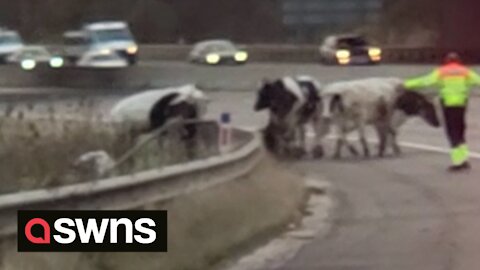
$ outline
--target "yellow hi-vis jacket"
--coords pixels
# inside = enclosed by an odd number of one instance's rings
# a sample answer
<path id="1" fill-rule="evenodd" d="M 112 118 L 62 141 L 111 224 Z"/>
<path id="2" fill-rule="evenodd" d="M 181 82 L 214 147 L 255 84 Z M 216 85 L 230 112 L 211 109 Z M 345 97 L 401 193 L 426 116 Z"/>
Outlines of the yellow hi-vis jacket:
<path id="1" fill-rule="evenodd" d="M 480 76 L 474 71 L 458 63 L 450 63 L 436 69 L 428 75 L 417 78 L 410 79 L 404 82 L 404 88 L 409 89 L 424 88 L 434 86 L 438 87 L 440 90 L 440 96 L 445 107 L 463 107 L 467 106 L 470 88 L 476 85 L 480 85 Z"/>

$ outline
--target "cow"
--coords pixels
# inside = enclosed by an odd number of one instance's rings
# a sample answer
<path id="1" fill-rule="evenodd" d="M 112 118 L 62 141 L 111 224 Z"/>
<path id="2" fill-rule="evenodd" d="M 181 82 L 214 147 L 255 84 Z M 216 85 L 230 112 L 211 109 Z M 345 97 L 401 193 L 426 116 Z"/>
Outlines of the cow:
<path id="1" fill-rule="evenodd" d="M 317 127 L 322 127 L 315 123 L 319 120 L 321 104 L 319 93 L 321 89 L 320 83 L 310 76 L 291 77 L 287 76 L 282 78 L 271 81 L 265 80 L 262 85 L 257 94 L 257 99 L 253 109 L 256 111 L 269 110 L 269 121 L 264 131 L 264 138 L 267 149 L 279 155 L 291 156 L 289 155 L 303 156 L 306 152 L 305 128 L 307 124 Z M 323 156 L 323 147 L 316 142 L 313 151 L 313 156 L 318 157 Z M 321 130 L 315 130 L 317 133 Z"/>
<path id="2" fill-rule="evenodd" d="M 176 121 L 201 119 L 206 113 L 206 108 L 208 103 L 208 99 L 204 92 L 194 85 L 190 84 L 184 86 L 161 89 L 150 90 L 129 96 L 119 102 L 111 109 L 110 114 L 112 121 L 126 124 L 132 129 L 134 134 L 148 133 L 168 125 Z M 197 130 L 195 123 L 185 123 L 180 129 L 181 139 L 187 143 L 187 148 L 191 148 L 191 145 L 194 141 Z"/>
<path id="3" fill-rule="evenodd" d="M 394 153 L 398 155 L 401 151 L 397 142 L 398 129 L 411 117 L 418 116 L 434 127 L 440 126 L 434 104 L 424 96 L 420 94 L 404 90 L 402 80 L 395 78 L 369 78 L 357 80 L 338 82 L 325 86 L 322 92 L 322 98 L 324 103 L 322 115 L 323 124 L 336 127 L 338 134 L 334 157 L 340 159 L 342 147 L 346 144 L 352 155 L 358 155 L 356 148 L 346 140 L 347 135 L 353 131 L 357 130 L 365 158 L 371 155 L 366 138 L 366 127 L 370 125 L 374 127 L 379 139 L 378 157 L 383 157 L 389 140 Z"/>

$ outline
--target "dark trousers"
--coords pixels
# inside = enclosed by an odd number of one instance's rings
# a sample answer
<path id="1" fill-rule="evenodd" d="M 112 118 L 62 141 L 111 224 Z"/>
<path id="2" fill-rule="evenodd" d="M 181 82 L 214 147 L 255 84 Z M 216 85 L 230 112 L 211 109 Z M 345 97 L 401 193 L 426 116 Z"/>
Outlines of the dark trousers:
<path id="1" fill-rule="evenodd" d="M 443 106 L 443 112 L 446 126 L 446 130 L 451 147 L 454 148 L 466 143 L 465 132 L 466 134 L 466 107 L 447 107 Z"/>

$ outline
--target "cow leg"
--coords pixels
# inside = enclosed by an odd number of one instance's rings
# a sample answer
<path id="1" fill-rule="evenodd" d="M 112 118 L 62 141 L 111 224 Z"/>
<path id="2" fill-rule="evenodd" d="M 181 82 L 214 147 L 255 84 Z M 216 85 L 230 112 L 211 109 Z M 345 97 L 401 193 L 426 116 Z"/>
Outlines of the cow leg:
<path id="1" fill-rule="evenodd" d="M 361 145 L 362 145 L 364 157 L 370 157 L 370 152 L 366 138 L 365 131 L 365 125 L 363 121 L 359 121 L 358 125 L 357 123 L 357 128 Z M 358 153 L 357 154 L 358 156 Z"/>
<path id="2" fill-rule="evenodd" d="M 306 134 L 305 127 L 304 125 L 300 125 L 297 129 L 297 137 L 296 135 L 298 142 L 298 147 L 300 147 L 302 149 L 306 149 Z"/>
<path id="3" fill-rule="evenodd" d="M 294 154 L 294 150 L 296 146 L 295 143 L 295 130 L 291 131 L 293 130 L 287 131 L 279 130 L 279 132 L 277 135 L 278 140 L 279 152 L 280 156 L 286 157 L 290 157 Z"/>
<path id="4" fill-rule="evenodd" d="M 341 152 L 343 147 L 345 143 L 345 142 L 344 138 L 340 137 L 339 137 L 336 142 L 335 152 L 333 158 L 336 159 L 340 159 L 341 157 Z"/>
<path id="5" fill-rule="evenodd" d="M 291 135 L 289 140 L 290 142 L 291 147 L 289 147 L 291 154 L 294 158 L 302 158 L 305 154 L 306 153 L 305 148 L 305 132 L 304 127 L 301 125 L 291 131 Z"/>
<path id="6" fill-rule="evenodd" d="M 385 154 L 386 147 L 389 133 L 388 132 L 383 125 L 376 125 L 375 127 L 376 129 L 379 141 L 378 154 L 379 157 L 383 157 Z"/>
<path id="7" fill-rule="evenodd" d="M 324 124 L 319 121 L 320 120 L 316 120 L 313 122 L 313 126 L 315 134 L 314 144 L 313 153 L 313 157 L 316 158 L 322 158 L 324 155 L 324 150 L 322 140 L 326 133 L 325 131 L 326 127 L 322 127 L 321 125 Z"/>
<path id="8" fill-rule="evenodd" d="M 390 126 L 388 131 L 390 135 L 391 143 L 392 148 L 395 155 L 398 156 L 402 154 L 401 149 L 398 144 L 397 137 L 397 131 L 393 128 L 391 127 Z"/>
<path id="9" fill-rule="evenodd" d="M 306 143 L 306 129 L 305 125 L 301 125 L 298 129 L 298 133 L 300 146 L 302 156 L 303 156 L 307 153 L 306 148 L 307 150 Z"/>
<path id="10" fill-rule="evenodd" d="M 281 156 L 288 158 L 291 157 L 292 153 L 292 140 L 284 135 L 280 137 L 280 150 Z"/>
<path id="11" fill-rule="evenodd" d="M 350 154 L 351 154 L 356 157 L 360 156 L 359 155 L 357 148 L 351 143 L 347 140 L 347 136 L 349 132 L 348 132 L 346 128 L 342 131 L 343 135 L 344 133 L 342 141 L 342 146 L 346 144 L 348 149 L 349 152 L 350 150 Z"/>
<path id="12" fill-rule="evenodd" d="M 347 141 L 347 138 L 348 132 L 346 128 L 347 127 L 341 127 L 340 132 L 340 133 L 337 140 L 335 153 L 334 156 L 335 159 L 340 159 L 343 146 L 346 144 L 351 154 L 355 156 L 358 156 L 358 152 L 354 146 Z"/>
<path id="13" fill-rule="evenodd" d="M 359 155 L 359 153 L 357 149 L 354 145 L 350 143 L 346 140 L 345 141 L 350 152 L 353 156 L 358 157 Z"/>

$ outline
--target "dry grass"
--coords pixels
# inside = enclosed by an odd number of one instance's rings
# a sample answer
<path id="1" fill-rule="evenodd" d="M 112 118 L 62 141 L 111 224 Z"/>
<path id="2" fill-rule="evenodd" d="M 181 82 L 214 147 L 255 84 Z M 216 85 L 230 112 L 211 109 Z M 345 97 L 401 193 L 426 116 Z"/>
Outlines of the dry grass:
<path id="1" fill-rule="evenodd" d="M 4 114 L 0 119 L 0 183 L 0 194 L 24 190 L 61 185 L 93 180 L 94 176 L 90 172 L 81 171 L 73 167 L 73 163 L 81 155 L 90 151 L 103 150 L 116 160 L 135 145 L 138 140 L 138 133 L 132 132 L 130 127 L 108 124 L 101 122 L 101 116 L 90 113 L 95 111 L 88 102 L 80 101 L 79 106 L 88 106 L 84 109 L 88 114 L 79 114 L 83 120 L 67 120 L 58 117 L 59 113 L 53 105 L 46 108 L 42 118 L 33 112 L 34 104 L 29 104 L 20 110 L 11 104 L 4 110 Z M 213 151 L 207 151 L 206 143 L 199 144 L 201 149 L 197 149 L 196 154 L 192 156 L 182 144 L 174 135 L 162 139 L 162 144 L 157 139 L 146 144 L 126 162 L 122 163 L 111 175 L 126 174 L 186 161 L 192 158 L 200 158 L 211 155 Z"/>
<path id="2" fill-rule="evenodd" d="M 75 160 L 83 153 L 101 149 L 113 156 L 119 156 L 130 148 L 133 144 L 133 140 L 127 133 L 115 128 L 96 124 L 88 121 L 84 122 L 79 122 L 52 120 L 36 120 L 5 118 L 0 118 L 0 180 L 2 184 L 0 188 L 0 193 L 65 184 L 81 181 L 81 177 L 72 166 Z"/>
<path id="3" fill-rule="evenodd" d="M 74 270 L 81 269 L 114 270 L 141 269 L 148 270 L 167 269 L 172 270 L 201 269 L 209 269 L 215 264 L 229 256 L 235 251 L 246 243 L 256 239 L 298 217 L 300 207 L 304 199 L 304 184 L 301 178 L 287 170 L 284 165 L 267 159 L 261 163 L 247 176 L 207 190 L 180 197 L 168 202 L 151 205 L 145 208 L 150 210 L 157 209 L 165 209 L 169 211 L 169 222 L 168 227 L 169 249 L 168 253 L 29 253 L 17 253 L 15 249 L 15 240 L 7 241 L 0 247 L 0 269 L 4 270 L 17 269 L 55 269 Z"/>

